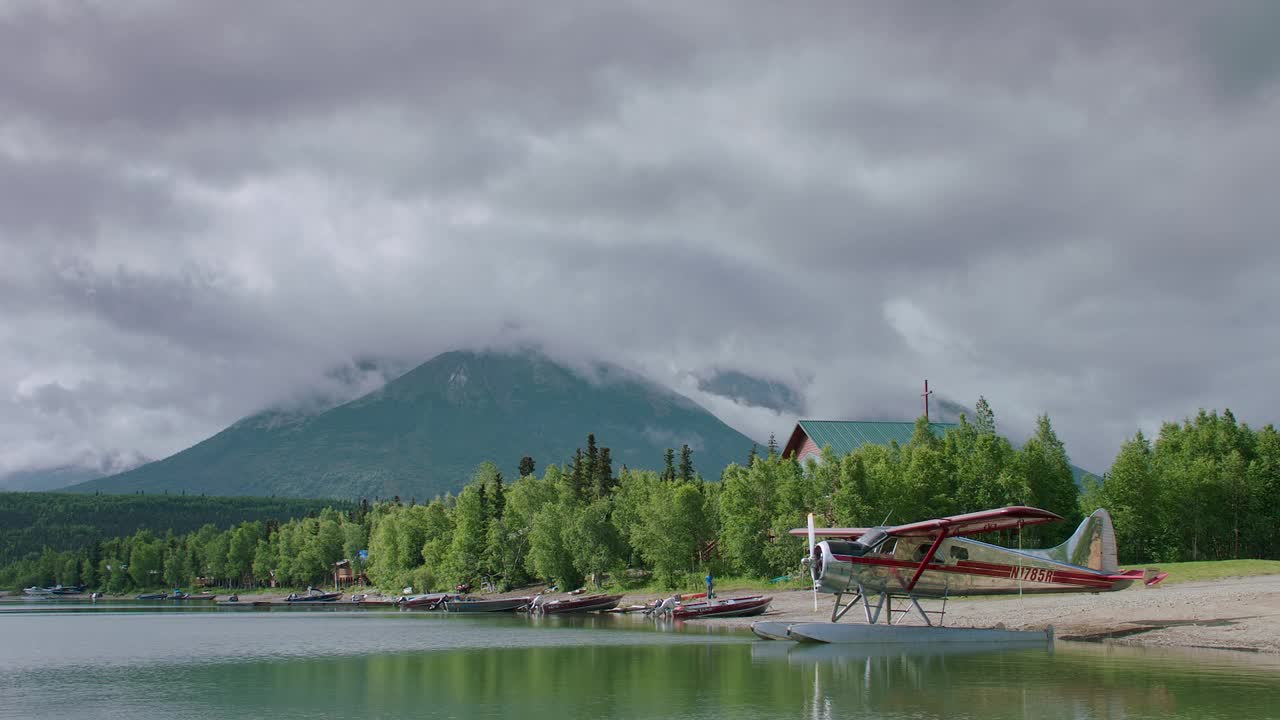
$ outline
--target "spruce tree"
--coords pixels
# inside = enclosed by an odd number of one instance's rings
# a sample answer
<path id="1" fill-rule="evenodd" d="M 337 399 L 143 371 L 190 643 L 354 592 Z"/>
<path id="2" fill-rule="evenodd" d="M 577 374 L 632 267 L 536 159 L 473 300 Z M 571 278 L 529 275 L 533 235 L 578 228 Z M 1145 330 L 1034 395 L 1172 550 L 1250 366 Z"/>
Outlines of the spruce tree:
<path id="1" fill-rule="evenodd" d="M 600 485 L 598 475 L 599 469 L 598 465 L 599 453 L 596 443 L 595 437 L 593 433 L 587 434 L 587 449 L 585 457 L 585 475 L 583 485 L 584 491 L 589 489 L 592 493 Z M 587 491 L 583 493 L 584 498 L 587 493 Z"/>
<path id="2" fill-rule="evenodd" d="M 673 449 L 669 448 L 665 450 L 664 461 L 664 469 L 661 475 L 661 480 L 669 482 L 675 480 L 674 453 Z"/>
<path id="3" fill-rule="evenodd" d="M 746 464 L 746 467 L 749 469 L 754 463 L 758 455 L 758 448 L 757 444 L 753 442 Z"/>
<path id="4" fill-rule="evenodd" d="M 772 459 L 776 457 L 778 452 L 778 448 L 775 435 L 770 433 L 768 444 L 768 458 Z"/>
<path id="5" fill-rule="evenodd" d="M 680 456 L 679 477 L 682 482 L 691 482 L 694 478 L 694 470 L 691 458 L 692 450 L 687 444 L 683 444 L 681 448 Z"/>
<path id="6" fill-rule="evenodd" d="M 596 492 L 597 497 L 606 497 L 612 493 L 613 489 L 614 481 L 612 469 L 611 450 L 607 446 L 600 449 L 598 460 L 598 466 L 596 474 L 597 481 Z"/>
<path id="7" fill-rule="evenodd" d="M 490 518 L 495 519 L 501 518 L 504 512 L 505 504 L 505 493 L 502 472 L 496 471 L 492 479 L 491 498 L 491 510 Z"/>
<path id="8" fill-rule="evenodd" d="M 584 465 L 582 448 L 577 448 L 575 454 L 570 474 L 570 486 L 572 489 L 575 497 L 581 499 L 584 495 L 584 489 L 587 479 L 588 470 Z"/>
<path id="9" fill-rule="evenodd" d="M 535 460 L 530 456 L 527 455 L 522 457 L 518 467 L 519 477 L 526 477 L 535 474 Z"/>

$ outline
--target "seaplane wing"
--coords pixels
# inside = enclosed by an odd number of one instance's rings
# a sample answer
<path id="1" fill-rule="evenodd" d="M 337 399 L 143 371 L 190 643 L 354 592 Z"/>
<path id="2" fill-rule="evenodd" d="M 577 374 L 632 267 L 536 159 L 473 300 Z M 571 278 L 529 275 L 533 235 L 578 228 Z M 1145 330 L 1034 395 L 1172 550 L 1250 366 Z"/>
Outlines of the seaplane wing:
<path id="1" fill-rule="evenodd" d="M 1023 506 L 1010 506 L 884 528 L 876 528 L 891 537 L 911 537 L 934 538 L 943 535 L 953 537 L 981 534 L 1059 521 L 1063 517 L 1046 510 Z M 873 528 L 814 528 L 815 537 L 855 540 L 867 534 Z M 790 536 L 807 537 L 808 528 L 797 528 L 789 531 Z"/>
<path id="2" fill-rule="evenodd" d="M 1046 510 L 1023 506 L 1011 506 L 907 524 L 884 529 L 886 533 L 893 537 L 922 537 L 929 538 L 944 535 L 950 537 L 965 536 L 1018 528 L 1063 520 L 1061 516 Z"/>
<path id="3" fill-rule="evenodd" d="M 871 528 L 814 528 L 815 537 L 855 540 L 870 532 Z M 798 537 L 806 537 L 808 533 L 808 528 L 799 528 L 788 531 L 790 535 Z"/>

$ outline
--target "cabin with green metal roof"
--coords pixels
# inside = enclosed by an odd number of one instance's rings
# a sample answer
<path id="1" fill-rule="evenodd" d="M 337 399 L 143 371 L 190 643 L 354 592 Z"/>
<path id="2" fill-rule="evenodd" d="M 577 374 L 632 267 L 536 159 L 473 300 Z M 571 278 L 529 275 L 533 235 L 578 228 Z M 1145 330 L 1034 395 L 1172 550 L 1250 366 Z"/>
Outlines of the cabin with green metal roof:
<path id="1" fill-rule="evenodd" d="M 841 421 L 799 420 L 782 451 L 783 457 L 794 456 L 797 461 L 802 462 L 810 456 L 820 460 L 823 448 L 829 444 L 837 456 L 843 456 L 868 443 L 887 446 L 893 442 L 904 445 L 909 442 L 914 432 L 915 422 L 871 421 Z M 958 427 L 955 423 L 930 422 L 929 427 L 934 434 L 941 437 L 951 428 Z"/>

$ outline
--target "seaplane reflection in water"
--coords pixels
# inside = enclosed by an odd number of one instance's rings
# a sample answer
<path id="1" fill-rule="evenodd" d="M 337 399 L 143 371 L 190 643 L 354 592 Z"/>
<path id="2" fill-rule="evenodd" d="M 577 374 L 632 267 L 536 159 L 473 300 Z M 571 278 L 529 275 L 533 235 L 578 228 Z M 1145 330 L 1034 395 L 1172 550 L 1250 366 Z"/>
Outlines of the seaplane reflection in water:
<path id="1" fill-rule="evenodd" d="M 815 601 L 818 592 L 836 595 L 831 621 L 838 621 L 850 608 L 860 604 L 870 625 L 883 618 L 892 625 L 915 609 L 927 625 L 934 625 L 933 614 L 941 624 L 947 597 L 1028 593 L 1103 592 L 1122 590 L 1138 580 L 1151 587 L 1167 576 L 1155 570 L 1119 570 L 1113 522 L 1105 509 L 1095 510 L 1062 545 L 1045 549 L 1013 549 L 978 541 L 969 536 L 1060 521 L 1062 516 L 1042 509 L 1012 506 L 888 527 L 860 528 L 815 528 L 811 513 L 808 527 L 791 530 L 791 534 L 808 538 L 809 554 L 804 560 L 814 582 Z M 920 599 L 943 599 L 942 610 L 925 611 Z M 907 606 L 896 610 L 893 606 L 894 599 L 906 600 Z M 869 597 L 878 597 L 873 606 Z"/>

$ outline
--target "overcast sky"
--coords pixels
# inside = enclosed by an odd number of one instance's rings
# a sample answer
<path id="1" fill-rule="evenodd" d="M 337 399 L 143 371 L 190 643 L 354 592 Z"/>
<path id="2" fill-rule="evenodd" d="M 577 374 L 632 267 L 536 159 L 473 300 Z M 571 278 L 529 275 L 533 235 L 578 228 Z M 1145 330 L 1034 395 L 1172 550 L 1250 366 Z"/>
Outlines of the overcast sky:
<path id="1" fill-rule="evenodd" d="M 966 405 L 983 393 L 1014 436 L 1047 412 L 1076 463 L 1103 472 L 1126 437 L 1204 408 L 1228 407 L 1255 426 L 1273 421 L 1280 352 L 1280 199 L 1280 2 L 1021 3 L 405 2 L 320 3 L 0 0 L 0 472 L 135 453 L 160 458 L 202 439 L 242 416 L 299 393 L 354 356 L 424 359 L 449 349 L 536 343 L 558 358 L 616 361 L 688 394 L 756 438 L 787 434 L 794 419 L 698 393 L 697 379 L 722 368 L 788 383 L 801 392 L 814 419 L 913 419 L 921 382 Z"/>

